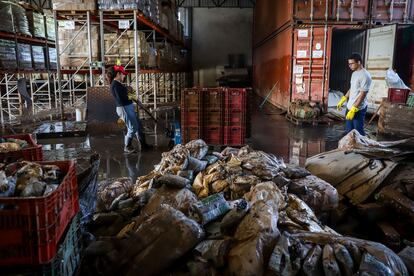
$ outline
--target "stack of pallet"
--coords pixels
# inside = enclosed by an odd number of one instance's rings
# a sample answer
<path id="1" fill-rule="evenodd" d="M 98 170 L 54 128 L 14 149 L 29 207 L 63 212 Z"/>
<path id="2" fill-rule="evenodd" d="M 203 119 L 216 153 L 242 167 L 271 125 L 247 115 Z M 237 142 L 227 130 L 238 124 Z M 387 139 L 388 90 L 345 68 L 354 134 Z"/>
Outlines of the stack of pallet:
<path id="1" fill-rule="evenodd" d="M 247 124 L 247 105 L 248 89 L 240 88 L 193 88 L 182 91 L 181 110 L 181 119 L 182 137 L 183 143 L 200 138 L 210 145 L 221 145 L 240 146 L 245 144 L 245 137 L 248 135 L 246 126 Z"/>

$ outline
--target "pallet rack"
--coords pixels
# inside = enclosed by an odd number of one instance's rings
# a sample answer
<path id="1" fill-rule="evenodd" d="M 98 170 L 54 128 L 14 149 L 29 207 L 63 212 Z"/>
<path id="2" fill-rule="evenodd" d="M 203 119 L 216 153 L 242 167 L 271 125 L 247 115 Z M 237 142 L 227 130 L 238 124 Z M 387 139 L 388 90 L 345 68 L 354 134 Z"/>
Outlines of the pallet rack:
<path id="1" fill-rule="evenodd" d="M 0 116 L 1 124 L 19 124 L 21 117 L 25 113 L 24 109 L 30 106 L 30 104 L 24 101 L 22 96 L 18 90 L 18 80 L 22 78 L 26 79 L 26 83 L 30 99 L 26 100 L 31 101 L 31 108 L 29 111 L 33 116 L 44 111 L 53 109 L 54 105 L 52 103 L 53 99 L 57 99 L 51 86 L 54 82 L 55 72 L 49 69 L 41 70 L 29 70 L 22 68 L 18 64 L 16 69 L 0 71 L 0 87 L 1 91 L 0 100 Z M 47 39 L 37 38 L 14 33 L 0 32 L 0 39 L 8 40 L 14 42 L 16 53 L 16 62 L 18 59 L 18 50 L 17 43 L 24 43 L 33 46 L 44 46 L 47 54 L 50 47 L 55 48 L 55 43 Z M 48 59 L 44 59 L 46 64 Z"/>

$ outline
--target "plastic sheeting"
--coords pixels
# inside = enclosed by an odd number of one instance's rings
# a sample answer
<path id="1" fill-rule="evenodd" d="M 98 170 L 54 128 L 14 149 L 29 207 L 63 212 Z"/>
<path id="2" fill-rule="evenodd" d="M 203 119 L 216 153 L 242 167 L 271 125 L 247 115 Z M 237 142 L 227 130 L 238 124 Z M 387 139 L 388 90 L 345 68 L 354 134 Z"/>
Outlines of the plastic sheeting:
<path id="1" fill-rule="evenodd" d="M 34 37 L 41 38 L 46 38 L 45 22 L 45 18 L 42 14 L 31 11 L 28 11 L 27 14 L 30 30 Z"/>
<path id="2" fill-rule="evenodd" d="M 21 43 L 17 44 L 18 54 L 18 59 L 19 69 L 33 69 L 31 51 L 31 46 L 27 44 L 19 44 Z"/>
<path id="3" fill-rule="evenodd" d="M 0 1 L 0 18 L 2 18 L 2 22 L 0 25 L 0 30 L 7 32 L 22 34 L 32 36 L 29 29 L 29 25 L 25 9 L 16 3 L 9 1 Z"/>
<path id="4" fill-rule="evenodd" d="M 0 68 L 5 69 L 17 69 L 16 53 L 15 48 L 15 43 L 14 41 L 4 40 L 0 39 Z M 0 26 L 2 25 L 1 23 Z"/>
<path id="5" fill-rule="evenodd" d="M 42 70 L 46 69 L 45 55 L 44 48 L 43 46 L 32 46 L 32 53 L 34 69 L 38 70 Z"/>

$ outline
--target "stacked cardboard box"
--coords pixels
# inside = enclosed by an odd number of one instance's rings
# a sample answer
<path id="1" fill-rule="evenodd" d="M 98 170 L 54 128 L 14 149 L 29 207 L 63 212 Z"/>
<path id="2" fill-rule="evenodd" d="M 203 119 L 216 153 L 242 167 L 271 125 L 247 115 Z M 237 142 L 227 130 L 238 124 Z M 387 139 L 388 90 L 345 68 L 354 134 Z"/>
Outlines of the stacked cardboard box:
<path id="1" fill-rule="evenodd" d="M 61 52 L 61 67 L 80 67 L 89 55 L 89 51 L 88 36 L 86 28 L 85 28 L 68 47 L 63 53 Z M 59 44 L 61 51 L 65 48 L 76 34 L 81 27 L 76 26 L 74 30 L 67 30 L 59 26 Z M 98 26 L 91 26 L 92 57 L 92 61 L 100 60 L 99 34 L 99 30 Z M 84 64 L 85 67 L 90 66 L 88 62 Z"/>
<path id="2" fill-rule="evenodd" d="M 122 64 L 127 64 L 134 56 L 134 35 L 132 31 L 128 31 L 119 39 L 117 34 L 104 34 L 105 48 L 105 55 L 107 56 L 105 59 L 105 63 L 109 65 L 111 64 L 115 64 L 117 59 L 120 59 Z M 148 62 L 148 57 L 149 47 L 148 43 L 145 38 L 145 33 L 139 31 L 138 54 L 139 62 L 142 66 L 146 66 Z"/>
<path id="3" fill-rule="evenodd" d="M 66 10 L 70 11 L 79 10 L 95 10 L 96 8 L 96 1 L 94 0 L 70 0 L 72 1 L 64 0 L 53 0 L 53 9 L 56 10 Z"/>

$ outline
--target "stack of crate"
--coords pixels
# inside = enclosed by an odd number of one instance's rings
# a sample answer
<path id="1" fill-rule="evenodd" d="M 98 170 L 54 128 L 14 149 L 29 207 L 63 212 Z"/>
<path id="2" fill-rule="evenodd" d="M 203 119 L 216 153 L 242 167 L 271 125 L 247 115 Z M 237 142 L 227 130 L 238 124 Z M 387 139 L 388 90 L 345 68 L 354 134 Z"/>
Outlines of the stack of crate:
<path id="1" fill-rule="evenodd" d="M 226 106 L 225 109 L 224 142 L 225 145 L 243 145 L 245 142 L 246 132 L 247 100 L 247 89 L 233 88 L 227 88 L 225 96 L 225 102 Z"/>
<path id="2" fill-rule="evenodd" d="M 192 140 L 200 138 L 202 135 L 201 131 L 202 129 L 202 90 L 197 88 L 183 90 L 181 100 L 181 113 L 182 139 L 185 143 Z"/>
<path id="3" fill-rule="evenodd" d="M 245 137 L 249 135 L 247 132 L 248 117 L 247 100 L 249 90 L 244 88 L 223 88 L 196 88 L 186 89 L 182 92 L 181 109 L 182 139 L 183 144 L 195 139 L 203 139 L 208 145 L 220 145 L 241 146 L 245 144 Z"/>
<path id="4" fill-rule="evenodd" d="M 203 108 L 204 106 L 203 115 L 203 138 L 207 144 L 218 145 L 223 144 L 224 116 L 225 110 L 224 106 L 225 90 L 224 88 L 209 88 L 203 90 Z"/>

